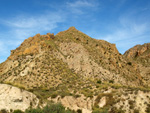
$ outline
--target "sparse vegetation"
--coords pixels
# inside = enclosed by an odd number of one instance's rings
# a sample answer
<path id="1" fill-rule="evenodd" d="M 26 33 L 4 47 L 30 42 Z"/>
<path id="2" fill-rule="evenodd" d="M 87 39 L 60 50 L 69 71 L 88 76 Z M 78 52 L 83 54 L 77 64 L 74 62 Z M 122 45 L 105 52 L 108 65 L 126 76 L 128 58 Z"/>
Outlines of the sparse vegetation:
<path id="1" fill-rule="evenodd" d="M 100 84 L 102 83 L 101 80 L 98 80 L 97 83 Z"/>
<path id="2" fill-rule="evenodd" d="M 0 112 L 1 113 L 8 113 L 8 111 L 4 109 L 3 108 Z"/>
<path id="3" fill-rule="evenodd" d="M 29 109 L 24 112 L 26 113 L 75 113 L 75 111 L 72 111 L 68 109 L 69 110 L 65 110 L 65 107 L 64 107 L 59 103 L 55 104 L 49 104 L 43 108 L 41 109 L 42 108 L 33 109 Z"/>
<path id="4" fill-rule="evenodd" d="M 132 62 L 129 62 L 126 64 L 131 65 L 132 65 Z"/>
<path id="5" fill-rule="evenodd" d="M 114 44 L 110 44 L 110 43 L 103 40 L 99 40 L 93 39 L 85 34 L 77 30 L 73 26 L 71 28 L 65 31 L 61 32 L 56 35 L 50 33 L 43 35 L 38 34 L 26 40 L 15 50 L 13 50 L 11 55 L 8 60 L 0 65 L 0 82 L 4 83 L 18 87 L 23 90 L 27 90 L 35 94 L 40 100 L 40 105 L 47 101 L 50 96 L 53 99 L 58 96 L 62 99 L 66 96 L 72 96 L 77 99 L 83 95 L 84 96 L 89 99 L 92 99 L 96 97 L 95 103 L 93 107 L 93 113 L 107 113 L 111 111 L 113 113 L 123 113 L 126 111 L 122 110 L 126 107 L 136 113 L 140 112 L 140 110 L 136 108 L 136 96 L 141 91 L 145 93 L 150 93 L 149 82 L 149 66 L 150 59 L 144 56 L 150 53 L 146 50 L 141 57 L 136 52 L 136 57 L 131 58 L 130 60 L 119 53 Z M 54 110 L 54 112 L 61 112 L 57 110 L 62 110 L 62 112 L 72 113 L 73 111 L 65 109 L 62 105 L 58 104 L 57 105 L 51 104 L 43 108 L 31 109 L 26 110 L 26 113 L 38 113 L 49 112 L 50 110 Z M 146 108 L 146 112 L 150 112 L 149 97 L 147 97 L 147 101 L 145 101 L 145 98 L 141 99 L 142 103 L 144 101 Z M 102 97 L 106 97 L 106 105 L 101 108 L 97 107 L 99 102 Z M 147 71 L 142 71 L 143 75 L 141 77 L 140 73 L 143 68 L 147 69 Z M 76 112 L 80 113 L 83 111 L 80 109 Z M 128 108 L 125 104 L 125 101 L 129 105 Z M 115 106 L 118 102 L 119 109 Z M 15 113 L 18 113 L 22 111 L 16 110 Z M 138 63 L 143 64 L 138 67 Z M 0 112 L 6 112 L 4 110 Z M 141 102 L 141 106 L 143 105 Z"/>
<path id="6" fill-rule="evenodd" d="M 19 110 L 14 110 L 13 113 L 25 113 L 23 111 Z"/>

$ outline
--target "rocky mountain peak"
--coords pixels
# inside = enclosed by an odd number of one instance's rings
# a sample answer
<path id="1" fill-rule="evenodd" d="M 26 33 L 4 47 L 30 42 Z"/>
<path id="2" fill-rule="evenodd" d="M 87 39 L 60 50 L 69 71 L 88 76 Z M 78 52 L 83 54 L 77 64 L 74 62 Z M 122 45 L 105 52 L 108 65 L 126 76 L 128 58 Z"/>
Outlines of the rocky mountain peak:
<path id="1" fill-rule="evenodd" d="M 17 87 L 30 91 L 36 95 L 44 105 L 47 99 L 52 100 L 57 100 L 54 102 L 60 102 L 67 107 L 75 110 L 82 109 L 83 113 L 88 113 L 87 110 L 91 113 L 93 109 L 109 108 L 109 111 L 112 110 L 122 109 L 132 113 L 132 108 L 134 104 L 142 112 L 147 109 L 145 103 L 150 102 L 150 99 L 148 100 L 149 93 L 138 91 L 142 88 L 147 91 L 146 88 L 150 86 L 150 67 L 146 68 L 138 62 L 142 61 L 149 65 L 150 44 L 138 45 L 126 52 L 124 56 L 119 53 L 115 45 L 103 40 L 94 39 L 85 34 L 73 27 L 68 28 L 70 29 L 60 32 L 54 36 L 54 34 L 48 33 L 45 35 L 38 34 L 25 40 L 19 47 L 11 51 L 10 57 L 4 62 L 0 66 L 0 82 L 6 84 L 10 84 Z M 138 99 L 134 99 L 137 97 L 134 95 L 138 95 Z M 130 96 L 126 94 L 130 92 Z M 141 98 L 141 94 L 145 96 Z M 75 103 L 68 104 L 73 101 Z M 129 57 L 134 58 L 129 60 Z M 147 71 L 143 70 L 147 68 Z M 112 113 L 116 113 L 113 110 Z M 140 100 L 142 104 L 139 103 Z"/>
<path id="2" fill-rule="evenodd" d="M 130 49 L 125 52 L 124 55 L 126 57 L 132 59 L 141 64 L 146 66 L 150 66 L 150 43 L 146 43 L 142 45 L 137 45 Z"/>
<path id="3" fill-rule="evenodd" d="M 71 28 L 70 26 L 68 30 L 71 31 L 77 30 L 73 25 Z"/>
<path id="4" fill-rule="evenodd" d="M 54 37 L 55 37 L 53 33 L 48 33 L 45 35 L 36 34 L 36 35 L 32 37 L 28 37 L 30 38 L 24 40 L 24 41 L 19 47 L 14 50 L 11 50 L 11 54 L 9 58 L 9 59 L 13 59 L 19 57 L 17 56 L 26 55 L 31 55 L 38 54 L 41 50 L 42 47 L 46 47 L 45 41 L 48 41 L 54 39 Z"/>
<path id="5" fill-rule="evenodd" d="M 125 52 L 124 55 L 129 58 L 134 58 L 139 57 L 146 53 L 146 52 L 150 50 L 150 43 L 146 43 L 142 45 L 137 45 Z"/>

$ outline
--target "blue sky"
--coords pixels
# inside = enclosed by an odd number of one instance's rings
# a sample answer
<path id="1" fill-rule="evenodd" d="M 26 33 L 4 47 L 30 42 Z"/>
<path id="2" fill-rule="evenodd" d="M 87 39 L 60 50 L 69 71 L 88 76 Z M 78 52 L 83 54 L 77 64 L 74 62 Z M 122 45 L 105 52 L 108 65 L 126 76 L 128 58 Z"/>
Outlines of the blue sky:
<path id="1" fill-rule="evenodd" d="M 14 49 L 20 45 L 25 39 L 38 33 L 45 34 L 49 32 L 56 34 L 61 31 L 68 29 L 71 26 L 75 26 L 79 30 L 96 39 L 100 39 L 105 40 L 111 43 L 115 43 L 120 53 L 124 53 L 128 49 L 138 44 L 142 44 L 150 42 L 150 0 L 0 0 L 0 62 L 5 61 L 10 54 L 10 50 Z"/>

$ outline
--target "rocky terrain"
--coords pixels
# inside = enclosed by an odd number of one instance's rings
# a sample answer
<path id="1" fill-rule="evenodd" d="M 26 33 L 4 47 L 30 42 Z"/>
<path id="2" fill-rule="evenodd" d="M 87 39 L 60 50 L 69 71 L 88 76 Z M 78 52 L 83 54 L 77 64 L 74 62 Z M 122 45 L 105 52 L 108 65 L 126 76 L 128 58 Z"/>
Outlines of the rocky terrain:
<path id="1" fill-rule="evenodd" d="M 55 35 L 51 33 L 47 33 L 46 35 L 42 35 L 38 34 L 25 40 L 19 47 L 11 51 L 11 54 L 6 61 L 0 64 L 0 82 L 4 84 L 9 84 L 13 86 L 17 87 L 24 91 L 25 89 L 38 97 L 39 101 L 39 106 L 41 107 L 45 105 L 49 101 L 60 102 L 66 107 L 76 111 L 80 109 L 84 113 L 97 113 L 105 111 L 115 113 L 123 112 L 127 113 L 138 112 L 144 113 L 149 112 L 150 101 L 149 97 L 150 91 L 149 85 L 150 81 L 150 71 L 150 44 L 138 45 L 134 47 L 129 50 L 123 55 L 119 53 L 115 45 L 103 40 L 98 40 L 94 39 L 79 31 L 74 27 L 70 27 L 68 30 L 60 32 Z M 21 109 L 23 110 L 29 108 L 28 103 L 27 105 L 28 107 Z M 4 109 L 12 109 L 11 107 L 3 108 Z"/>
<path id="2" fill-rule="evenodd" d="M 1 111 L 3 109 L 9 110 L 7 111 L 19 109 L 23 111 L 24 111 L 32 105 L 33 108 L 36 108 L 38 106 L 39 100 L 34 94 L 24 90 L 19 89 L 19 88 L 4 84 L 0 84 L 0 107 Z"/>
<path id="3" fill-rule="evenodd" d="M 140 71 L 140 73 L 143 79 L 144 80 L 146 81 L 145 85 L 150 86 L 150 75 L 149 77 L 150 73 L 150 43 L 146 43 L 142 45 L 137 45 L 130 49 L 124 53 L 124 56 L 130 59 L 138 64 L 138 67 Z"/>
<path id="4" fill-rule="evenodd" d="M 130 58 L 137 62 L 138 63 L 139 63 L 145 66 L 150 66 L 150 43 L 146 43 L 142 45 L 137 45 L 125 52 L 124 55 L 125 57 Z"/>

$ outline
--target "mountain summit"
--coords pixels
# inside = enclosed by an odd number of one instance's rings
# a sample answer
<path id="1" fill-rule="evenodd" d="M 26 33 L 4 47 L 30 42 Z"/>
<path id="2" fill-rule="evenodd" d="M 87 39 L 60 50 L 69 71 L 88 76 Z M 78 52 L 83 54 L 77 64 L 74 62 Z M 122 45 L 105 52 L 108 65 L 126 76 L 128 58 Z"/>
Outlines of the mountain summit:
<path id="1" fill-rule="evenodd" d="M 64 80 L 63 76 L 74 77 L 72 76 L 77 76 L 78 80 L 79 78 L 85 79 L 89 78 L 94 80 L 98 79 L 105 82 L 113 81 L 115 83 L 125 85 L 139 85 L 143 83 L 140 80 L 140 75 L 136 69 L 136 64 L 130 65 L 127 63 L 130 62 L 119 53 L 114 44 L 111 44 L 103 40 L 99 40 L 93 39 L 85 34 L 79 31 L 75 27 L 71 27 L 67 30 L 61 32 L 54 36 L 54 34 L 48 33 L 46 35 L 42 35 L 38 34 L 25 40 L 16 50 L 12 50 L 10 56 L 7 61 L 2 64 L 3 66 L 0 67 L 1 71 L 2 81 L 9 82 L 13 84 L 18 84 L 22 85 L 26 88 L 40 87 L 43 85 L 45 85 L 41 87 L 50 88 L 45 84 L 52 84 L 51 79 L 57 76 L 59 77 L 53 81 L 59 81 L 56 86 Z M 44 77 L 47 82 L 42 82 L 41 77 Z M 63 71 L 65 73 L 59 73 Z"/>
<path id="2" fill-rule="evenodd" d="M 139 64 L 131 59 L 128 58 L 130 51 L 125 53 L 125 55 L 121 55 L 118 51 L 115 45 L 103 40 L 97 40 L 90 37 L 78 30 L 74 27 L 70 27 L 68 30 L 60 32 L 55 35 L 52 33 L 47 33 L 46 35 L 42 35 L 38 34 L 25 40 L 19 47 L 11 51 L 11 54 L 6 61 L 0 64 L 0 79 L 1 83 L 10 84 L 22 88 L 26 90 L 31 91 L 36 95 L 43 101 L 49 97 L 54 98 L 60 95 L 61 97 L 83 95 L 83 96 L 93 98 L 94 96 L 98 96 L 99 100 L 97 100 L 99 103 L 101 98 L 97 95 L 112 87 L 116 93 L 119 87 L 119 94 L 121 94 L 121 88 L 139 88 L 147 86 L 148 82 L 141 77 L 146 76 L 140 73 L 142 68 L 139 68 Z M 114 99 L 113 95 L 117 93 L 102 94 L 101 96 L 110 99 Z M 109 106 L 112 111 L 113 106 L 110 102 L 107 107 Z M 125 106 L 121 109 L 126 109 L 127 106 Z M 85 108 L 91 110 L 93 108 Z M 99 105 L 96 102 L 95 105 Z M 121 97 L 115 97 L 118 98 L 123 98 Z M 106 103 L 102 106 L 107 105 Z M 123 89 L 123 93 L 125 93 Z"/>
<path id="3" fill-rule="evenodd" d="M 150 43 L 146 43 L 142 45 L 137 45 L 125 52 L 124 56 L 128 57 L 129 58 L 135 59 L 138 63 L 142 63 L 141 64 L 150 66 Z"/>

